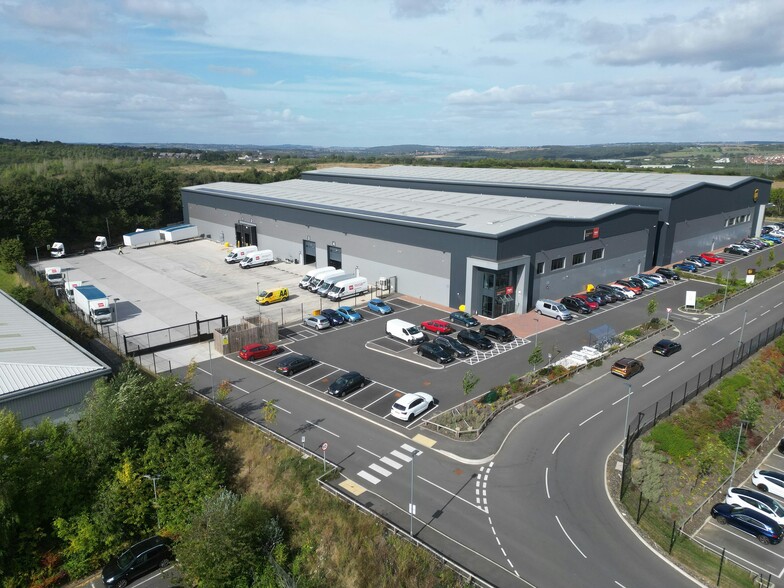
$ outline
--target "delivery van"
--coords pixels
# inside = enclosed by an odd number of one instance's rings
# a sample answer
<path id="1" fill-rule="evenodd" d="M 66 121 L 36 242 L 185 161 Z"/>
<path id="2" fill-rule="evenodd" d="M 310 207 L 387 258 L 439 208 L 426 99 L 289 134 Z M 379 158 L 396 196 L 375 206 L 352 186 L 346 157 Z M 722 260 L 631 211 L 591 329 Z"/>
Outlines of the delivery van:
<path id="1" fill-rule="evenodd" d="M 307 289 L 313 279 L 317 276 L 330 271 L 334 271 L 336 269 L 330 265 L 325 267 L 315 268 L 309 271 L 304 275 L 299 284 L 299 287 L 303 289 Z"/>
<path id="2" fill-rule="evenodd" d="M 243 247 L 235 248 L 231 250 L 229 254 L 225 258 L 225 262 L 230 264 L 237 263 L 241 262 L 248 254 L 258 251 L 258 247 L 254 245 Z"/>
<path id="3" fill-rule="evenodd" d="M 313 278 L 308 286 L 308 290 L 312 292 L 317 292 L 323 283 L 325 279 L 330 278 L 337 277 L 342 275 L 348 278 L 344 271 L 339 269 L 336 269 L 331 271 L 320 274 L 316 277 Z"/>
<path id="4" fill-rule="evenodd" d="M 399 319 L 391 319 L 387 321 L 386 328 L 387 335 L 400 340 L 411 345 L 417 344 L 425 341 L 425 336 L 423 332 L 413 324 Z"/>
<path id="5" fill-rule="evenodd" d="M 287 300 L 289 296 L 289 292 L 288 288 L 277 288 L 267 291 L 262 291 L 256 298 L 256 303 L 260 305 L 267 305 L 271 303 L 279 302 Z"/>
<path id="6" fill-rule="evenodd" d="M 240 267 L 243 269 L 247 269 L 254 267 L 268 265 L 274 262 L 274 255 L 272 250 L 259 250 L 261 251 L 250 252 L 240 263 Z"/>
<path id="7" fill-rule="evenodd" d="M 322 297 L 327 297 L 329 291 L 333 285 L 339 281 L 344 280 L 352 276 L 342 271 L 338 274 L 330 277 L 326 277 L 322 280 L 321 284 L 315 292 Z"/>
<path id="8" fill-rule="evenodd" d="M 361 295 L 367 292 L 369 288 L 367 278 L 361 277 L 353 277 L 335 283 L 330 289 L 327 296 L 331 300 L 338 301 L 348 297 Z"/>

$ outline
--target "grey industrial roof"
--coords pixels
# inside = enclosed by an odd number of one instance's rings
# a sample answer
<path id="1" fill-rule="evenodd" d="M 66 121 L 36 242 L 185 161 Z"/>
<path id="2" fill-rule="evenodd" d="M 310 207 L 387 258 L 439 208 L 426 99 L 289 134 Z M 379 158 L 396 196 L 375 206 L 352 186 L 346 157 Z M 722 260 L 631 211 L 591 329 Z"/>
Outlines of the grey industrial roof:
<path id="1" fill-rule="evenodd" d="M 313 174 L 341 177 L 354 177 L 386 179 L 459 183 L 474 185 L 487 185 L 522 188 L 574 190 L 669 196 L 704 185 L 710 185 L 729 188 L 753 179 L 749 176 L 723 176 L 655 173 L 611 172 L 477 168 L 395 165 L 377 168 L 332 167 L 303 173 L 303 177 Z"/>
<path id="2" fill-rule="evenodd" d="M 0 291 L 0 356 L 0 399 L 9 394 L 23 392 L 29 389 L 74 377 L 87 375 L 93 373 L 97 376 L 108 374 L 111 370 L 96 358 L 67 338 L 5 293 Z"/>
<path id="3" fill-rule="evenodd" d="M 480 194 L 471 194 L 390 187 L 379 187 L 344 183 L 301 180 L 290 180 L 267 184 L 252 184 L 221 182 L 185 188 L 185 190 L 215 195 L 317 210 L 356 217 L 415 225 L 425 225 L 451 231 L 496 236 L 529 225 L 537 224 L 550 219 L 594 220 L 627 208 L 626 205 Z"/>

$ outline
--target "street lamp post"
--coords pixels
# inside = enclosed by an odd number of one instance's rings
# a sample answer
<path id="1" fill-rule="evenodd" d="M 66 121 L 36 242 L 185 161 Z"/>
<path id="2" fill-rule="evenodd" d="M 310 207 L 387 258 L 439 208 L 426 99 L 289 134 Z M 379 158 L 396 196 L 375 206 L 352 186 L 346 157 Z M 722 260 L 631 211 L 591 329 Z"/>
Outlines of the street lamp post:
<path id="1" fill-rule="evenodd" d="M 744 310 L 744 316 L 739 339 L 738 345 L 738 349 L 741 350 L 742 348 L 743 341 L 743 337 L 745 326 L 747 315 L 747 310 Z"/>
<path id="2" fill-rule="evenodd" d="M 154 495 L 154 507 L 156 511 L 156 517 L 158 528 L 160 528 L 160 522 L 158 510 L 157 484 L 157 480 L 159 480 L 161 476 L 144 474 L 141 476 L 152 481 L 153 485 Z"/>
<path id="3" fill-rule="evenodd" d="M 740 425 L 733 462 L 732 471 L 730 481 L 730 486 L 734 485 L 733 484 L 734 477 L 736 470 L 736 466 L 737 456 L 739 451 L 739 447 L 741 436 L 745 422 L 741 420 Z"/>
<path id="4" fill-rule="evenodd" d="M 413 538 L 413 519 L 415 514 L 416 508 L 414 501 L 414 465 L 416 454 L 416 450 L 411 450 L 411 469 L 410 492 L 410 501 L 409 505 L 410 521 L 410 534 Z"/>
<path id="5" fill-rule="evenodd" d="M 535 339 L 535 349 L 538 345 L 538 338 L 539 324 L 539 320 L 538 318 L 534 318 L 535 324 L 536 322 Z"/>
<path id="6" fill-rule="evenodd" d="M 209 365 L 211 380 L 211 393 L 213 402 L 215 402 L 215 397 L 214 376 L 212 366 L 212 360 L 211 349 L 212 343 L 211 339 L 208 343 L 209 361 Z"/>
<path id="7" fill-rule="evenodd" d="M 724 295 L 722 307 L 722 312 L 724 312 L 725 311 L 728 292 L 728 279 L 725 279 L 724 288 Z"/>
<path id="8" fill-rule="evenodd" d="M 115 323 L 116 339 L 116 346 L 119 351 L 119 319 L 117 312 L 117 303 L 119 300 L 119 298 L 115 297 L 113 298 L 114 316 Z"/>
<path id="9" fill-rule="evenodd" d="M 626 414 L 624 427 L 623 432 L 623 436 L 622 457 L 626 458 L 625 457 L 626 445 L 627 435 L 628 419 L 630 404 L 630 399 L 633 393 L 631 384 L 627 382 L 628 390 L 626 409 Z"/>

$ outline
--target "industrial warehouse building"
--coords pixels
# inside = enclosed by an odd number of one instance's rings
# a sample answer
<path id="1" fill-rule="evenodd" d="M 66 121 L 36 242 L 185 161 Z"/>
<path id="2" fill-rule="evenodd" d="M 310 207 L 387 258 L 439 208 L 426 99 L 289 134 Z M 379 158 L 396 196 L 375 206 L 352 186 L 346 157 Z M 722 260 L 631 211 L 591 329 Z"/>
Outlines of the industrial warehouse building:
<path id="1" fill-rule="evenodd" d="M 0 365 L 0 407 L 16 414 L 24 426 L 33 425 L 47 418 L 55 422 L 76 418 L 85 397 L 97 380 L 108 376 L 112 373 L 108 366 L 67 338 L 5 293 L 0 291 L 0 335 L 2 358 Z"/>
<path id="2" fill-rule="evenodd" d="M 212 239 L 272 249 L 277 257 L 291 257 L 310 267 L 332 265 L 368 277 L 371 283 L 388 277 L 398 292 L 454 308 L 464 305 L 472 312 L 488 317 L 527 312 L 538 298 L 558 298 L 584 289 L 587 284 L 613 280 L 759 233 L 772 182 L 751 177 L 699 176 L 676 174 L 591 172 L 392 166 L 383 168 L 331 168 L 303 173 L 303 179 L 260 185 L 221 182 L 182 189 L 184 217 Z"/>

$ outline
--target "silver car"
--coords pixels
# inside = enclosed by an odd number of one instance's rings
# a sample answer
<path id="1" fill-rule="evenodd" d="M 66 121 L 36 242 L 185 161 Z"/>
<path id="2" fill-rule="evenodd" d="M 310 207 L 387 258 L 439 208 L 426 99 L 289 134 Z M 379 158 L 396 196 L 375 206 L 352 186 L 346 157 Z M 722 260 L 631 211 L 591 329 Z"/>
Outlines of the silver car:
<path id="1" fill-rule="evenodd" d="M 331 327 L 331 324 L 328 318 L 320 315 L 315 316 L 309 316 L 304 319 L 304 325 L 317 330 L 321 330 L 326 329 Z"/>

